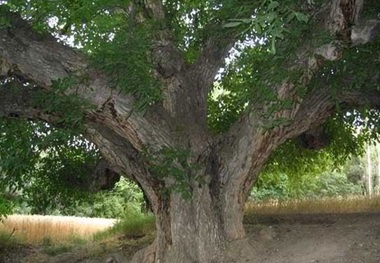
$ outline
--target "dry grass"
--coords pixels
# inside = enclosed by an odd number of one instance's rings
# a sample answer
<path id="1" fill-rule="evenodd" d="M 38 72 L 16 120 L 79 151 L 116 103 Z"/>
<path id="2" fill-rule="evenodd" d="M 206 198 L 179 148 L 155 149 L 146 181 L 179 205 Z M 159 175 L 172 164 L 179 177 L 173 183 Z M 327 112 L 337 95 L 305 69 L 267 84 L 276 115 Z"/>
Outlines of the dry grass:
<path id="1" fill-rule="evenodd" d="M 359 197 L 354 197 L 334 198 L 312 199 L 308 199 L 284 201 L 274 201 L 259 203 L 250 202 L 246 204 L 246 215 L 259 214 L 273 215 L 274 214 L 297 214 L 332 213 L 349 213 L 372 212 L 380 212 L 380 196 L 366 197 Z"/>
<path id="2" fill-rule="evenodd" d="M 16 239 L 28 244 L 37 244 L 43 242 L 62 243 L 74 238 L 78 238 L 87 240 L 92 238 L 93 234 L 111 227 L 116 221 L 111 219 L 90 218 L 55 216 L 41 216 L 33 215 L 35 216 L 19 215 L 10 215 L 0 225 L 0 232 L 8 234 L 15 237 Z"/>
<path id="3" fill-rule="evenodd" d="M 91 240 L 94 234 L 107 229 L 114 225 L 115 220 L 107 219 L 54 216 L 36 216 L 12 215 L 5 219 L 3 223 L 0 223 L 0 235 L 5 239 L 16 238 L 19 242 L 29 244 L 41 244 L 47 241 L 56 244 L 60 244 L 72 241 L 74 239 Z M 285 201 L 273 201 L 262 203 L 258 203 L 250 202 L 246 204 L 246 216 L 262 215 L 291 214 L 342 213 L 380 212 L 380 196 L 366 197 L 330 198 L 318 199 L 309 199 Z M 142 236 L 147 234 L 146 232 L 154 231 L 154 218 L 149 217 L 145 218 L 137 217 L 127 218 L 117 224 L 113 231 L 108 231 L 112 236 L 115 232 L 129 233 L 133 236 Z"/>

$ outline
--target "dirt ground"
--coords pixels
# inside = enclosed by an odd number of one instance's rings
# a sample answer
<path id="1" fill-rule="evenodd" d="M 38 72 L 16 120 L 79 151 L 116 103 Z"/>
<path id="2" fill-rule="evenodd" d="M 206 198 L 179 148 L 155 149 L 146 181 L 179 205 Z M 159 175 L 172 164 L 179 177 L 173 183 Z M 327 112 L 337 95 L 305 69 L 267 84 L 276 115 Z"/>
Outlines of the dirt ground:
<path id="1" fill-rule="evenodd" d="M 246 219 L 247 238 L 252 247 L 250 263 L 380 263 L 380 213 L 361 214 L 337 214 L 257 216 Z M 95 257 L 81 250 L 68 252 L 53 256 L 47 256 L 39 247 L 21 247 L 10 250 L 4 249 L 0 250 L 0 263 L 41 263 L 45 262 L 62 263 L 103 263 L 107 260 L 106 256 Z M 123 245 L 112 251 L 103 251 L 107 254 L 114 253 L 115 258 L 127 258 L 135 251 L 139 249 L 139 244 L 133 248 Z M 120 262 L 128 262 L 126 259 Z"/>
<path id="2" fill-rule="evenodd" d="M 249 240 L 257 257 L 251 262 L 260 263 L 373 263 L 380 263 L 380 214 L 376 213 L 362 214 L 297 215 L 285 216 L 270 216 L 247 220 L 249 224 L 246 225 Z"/>

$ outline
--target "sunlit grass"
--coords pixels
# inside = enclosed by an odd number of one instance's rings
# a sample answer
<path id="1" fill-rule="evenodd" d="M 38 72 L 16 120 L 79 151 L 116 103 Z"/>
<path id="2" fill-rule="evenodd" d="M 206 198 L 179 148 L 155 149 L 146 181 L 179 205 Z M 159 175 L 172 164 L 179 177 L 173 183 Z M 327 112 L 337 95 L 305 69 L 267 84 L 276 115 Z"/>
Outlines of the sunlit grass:
<path id="1" fill-rule="evenodd" d="M 44 216 L 10 215 L 0 224 L 0 231 L 4 236 L 9 235 L 10 238 L 15 238 L 27 244 L 58 243 L 67 242 L 71 242 L 76 239 L 88 240 L 92 238 L 93 234 L 111 227 L 116 221 L 111 219 L 89 218 L 57 216 Z"/>
<path id="2" fill-rule="evenodd" d="M 137 239 L 144 236 L 151 234 L 155 229 L 155 219 L 154 215 L 150 213 L 146 214 L 135 211 L 132 208 L 125 213 L 123 217 L 117 220 L 113 227 L 109 229 L 95 234 L 94 237 L 95 240 L 106 238 L 113 235 L 118 234 L 122 235 L 126 238 L 133 239 Z"/>
<path id="3" fill-rule="evenodd" d="M 295 200 L 279 201 L 275 200 L 266 202 L 247 202 L 245 211 L 246 215 L 263 214 L 267 215 L 280 214 L 299 214 L 338 213 L 349 213 L 372 212 L 380 212 L 380 196 L 364 197 L 353 196 L 355 197 L 328 198 L 316 199 L 305 199 Z"/>
<path id="4" fill-rule="evenodd" d="M 56 245 L 78 244 L 90 241 L 102 242 L 117 236 L 123 236 L 123 239 L 138 239 L 142 237 L 151 238 L 154 236 L 155 224 L 155 219 L 153 215 L 149 214 L 144 214 L 131 210 L 126 213 L 124 217 L 118 220 L 86 218 L 57 216 L 37 216 L 15 215 L 8 216 L 0 225 L 0 242 L 4 245 L 11 245 L 15 243 L 42 245 L 46 247 L 52 247 Z M 374 196 L 372 197 L 354 197 L 336 198 L 308 199 L 281 201 L 255 202 L 247 202 L 246 207 L 245 214 L 247 218 L 257 215 L 305 214 L 341 213 L 380 212 L 380 196 Z"/>
<path id="5" fill-rule="evenodd" d="M 151 214 L 144 214 L 136 211 L 130 210 L 121 218 L 117 220 L 112 219 L 90 218 L 55 216 L 44 216 L 12 215 L 7 217 L 0 225 L 0 243 L 17 243 L 39 245 L 54 249 L 53 254 L 58 249 L 69 248 L 73 245 L 79 245 L 84 243 L 93 241 L 100 242 L 118 236 L 123 236 L 123 239 L 137 239 L 146 236 L 150 236 L 154 234 L 155 226 L 155 217 Z"/>

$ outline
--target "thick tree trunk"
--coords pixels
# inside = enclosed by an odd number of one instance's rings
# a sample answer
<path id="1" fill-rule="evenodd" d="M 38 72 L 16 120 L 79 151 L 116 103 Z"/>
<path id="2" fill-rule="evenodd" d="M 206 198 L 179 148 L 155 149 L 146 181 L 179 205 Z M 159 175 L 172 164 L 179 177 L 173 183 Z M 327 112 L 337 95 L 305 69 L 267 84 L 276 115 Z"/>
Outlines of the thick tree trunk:
<path id="1" fill-rule="evenodd" d="M 234 211 L 238 214 L 223 213 L 225 203 L 221 200 L 216 199 L 215 196 L 220 196 L 221 193 L 215 193 L 210 185 L 205 184 L 194 188 L 192 192 L 192 198 L 189 200 L 185 199 L 178 193 L 173 193 L 167 198 L 171 200 L 160 204 L 154 204 L 167 208 L 156 212 L 157 220 L 156 224 L 157 228 L 157 237 L 155 242 L 150 246 L 144 250 L 137 253 L 132 262 L 135 263 L 173 263 L 171 262 L 192 263 L 196 262 L 201 263 L 254 262 L 246 260 L 249 255 L 235 256 L 240 253 L 234 249 L 230 249 L 234 244 L 234 242 L 244 237 L 242 221 L 243 213 L 243 203 L 234 205 L 240 207 L 239 211 Z M 240 250 L 248 248 L 248 242 L 244 246 L 240 246 Z"/>
<path id="2" fill-rule="evenodd" d="M 0 82 L 0 116 L 43 120 L 50 123 L 58 123 L 64 113 L 47 111 L 42 106 L 36 107 L 32 100 L 33 94 L 40 93 L 57 96 L 52 83 L 74 75 L 84 79 L 66 90 L 65 95 L 75 95 L 91 104 L 93 108 L 83 108 L 84 136 L 97 145 L 102 155 L 110 164 L 115 172 L 126 175 L 139 183 L 152 205 L 152 209 L 156 216 L 157 238 L 151 246 L 137 253 L 133 259 L 133 263 L 206 263 L 255 262 L 250 252 L 243 225 L 243 210 L 245 199 L 265 162 L 278 145 L 322 124 L 334 111 L 338 104 L 356 106 L 366 104 L 379 107 L 379 92 L 342 90 L 336 98 L 332 98 L 327 84 L 309 92 L 301 97 L 297 91 L 297 85 L 306 86 L 323 65 L 323 60 L 338 60 L 342 52 L 340 45 L 346 45 L 345 41 L 357 45 L 369 42 L 371 38 L 367 35 L 350 34 L 351 26 L 356 24 L 363 1 L 334 0 L 325 2 L 322 12 L 311 9 L 321 23 L 318 30 L 349 38 L 339 42 L 334 41 L 321 47 L 308 46 L 312 40 L 299 48 L 298 60 L 289 63 L 289 68 L 299 71 L 302 76 L 292 84 L 288 78 L 278 85 L 267 85 L 275 93 L 279 102 L 291 101 L 292 105 L 268 112 L 273 102 L 252 101 L 246 111 L 228 132 L 219 137 L 210 135 L 207 126 L 207 97 L 217 72 L 239 32 L 232 32 L 221 37 L 218 33 L 205 38 L 197 59 L 191 64 L 186 63 L 182 52 L 175 44 L 169 28 L 164 28 L 155 34 L 151 51 L 154 74 L 162 83 L 162 101 L 148 108 L 145 115 L 135 110 L 135 96 L 114 90 L 110 75 L 92 68 L 85 55 L 59 43 L 53 37 L 38 35 L 20 16 L 7 12 L 12 24 L 9 28 L 0 28 L 0 77 L 14 79 Z M 175 178 L 158 176 L 152 168 L 154 162 L 145 156 L 147 149 L 157 153 L 166 148 L 187 150 L 191 155 L 189 161 L 198 167 L 186 174 L 186 188 L 192 196 L 185 200 L 179 191 L 168 191 L 175 183 Z M 166 26 L 163 1 L 147 0 L 138 2 L 143 9 L 136 22 L 141 23 L 150 19 Z M 207 26 L 216 27 L 220 30 L 227 30 L 213 20 Z M 177 168 L 185 168 L 174 160 L 169 164 Z M 369 31 L 370 37 L 379 22 L 375 21 Z M 4 88 L 10 83 L 14 84 L 12 88 Z M 275 124 L 281 120 L 287 120 L 282 124 Z M 358 26 L 352 28 L 359 32 Z"/>
<path id="3" fill-rule="evenodd" d="M 174 190 L 169 193 L 157 191 L 153 195 L 150 191 L 149 187 L 140 182 L 144 189 L 148 189 L 147 194 L 151 202 L 156 217 L 157 239 L 152 245 L 136 254 L 132 262 L 137 263 L 191 263 L 196 262 L 200 263 L 255 262 L 248 242 L 245 238 L 245 231 L 243 225 L 243 216 L 246 197 L 261 168 L 268 158 L 271 151 L 279 144 L 278 140 L 272 139 L 273 133 L 268 132 L 253 137 L 247 136 L 227 147 L 228 142 L 223 141 L 222 148 L 212 147 L 199 153 L 197 158 L 190 158 L 196 162 L 194 170 L 188 175 L 190 198 L 184 198 L 183 193 Z M 246 174 L 250 174 L 250 180 L 247 180 Z M 170 178 L 165 182 L 170 185 Z M 203 178 L 199 182 L 196 178 Z M 234 154 L 225 154 L 225 152 Z"/>

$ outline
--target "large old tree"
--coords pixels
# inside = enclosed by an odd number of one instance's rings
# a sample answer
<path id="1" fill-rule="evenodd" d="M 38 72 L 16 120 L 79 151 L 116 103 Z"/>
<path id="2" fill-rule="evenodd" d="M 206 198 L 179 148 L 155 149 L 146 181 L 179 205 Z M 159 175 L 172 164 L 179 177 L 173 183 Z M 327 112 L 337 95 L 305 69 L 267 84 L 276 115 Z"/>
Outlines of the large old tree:
<path id="1" fill-rule="evenodd" d="M 285 1 L 259 0 L 244 1 L 231 0 L 189 1 L 167 0 L 82 0 L 32 1 L 0 0 L 0 116 L 9 119 L 24 119 L 49 123 L 52 127 L 75 130 L 96 145 L 112 171 L 130 177 L 140 185 L 150 202 L 156 218 L 157 238 L 153 244 L 135 255 L 133 262 L 201 262 L 256 262 L 249 255 L 249 245 L 244 238 L 243 207 L 250 189 L 272 153 L 283 143 L 296 138 L 307 148 L 319 149 L 329 143 L 323 124 L 334 115 L 336 122 L 347 110 L 377 110 L 380 105 L 379 78 L 379 0 L 313 0 Z"/>

